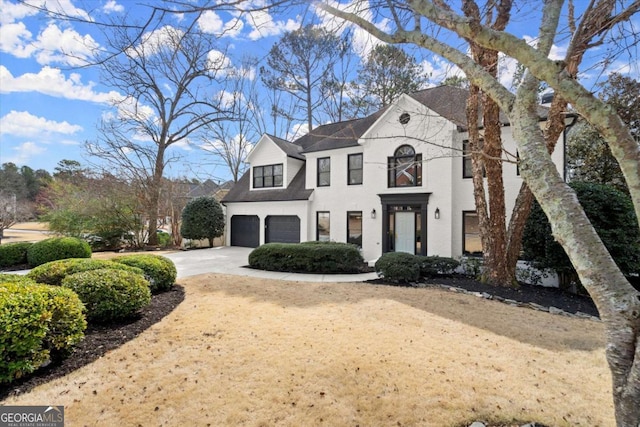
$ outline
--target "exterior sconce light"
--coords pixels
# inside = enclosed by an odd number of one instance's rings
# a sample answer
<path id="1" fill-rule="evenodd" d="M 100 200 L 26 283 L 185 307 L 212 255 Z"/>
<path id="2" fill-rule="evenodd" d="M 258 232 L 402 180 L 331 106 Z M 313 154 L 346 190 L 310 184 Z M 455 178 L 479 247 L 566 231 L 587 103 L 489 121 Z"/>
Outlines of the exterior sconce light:
<path id="1" fill-rule="evenodd" d="M 374 208 L 371 212 L 371 218 L 374 219 L 376 218 L 376 211 Z"/>
<path id="2" fill-rule="evenodd" d="M 434 214 L 434 216 L 436 220 L 440 219 L 440 212 L 439 208 L 436 208 Z"/>

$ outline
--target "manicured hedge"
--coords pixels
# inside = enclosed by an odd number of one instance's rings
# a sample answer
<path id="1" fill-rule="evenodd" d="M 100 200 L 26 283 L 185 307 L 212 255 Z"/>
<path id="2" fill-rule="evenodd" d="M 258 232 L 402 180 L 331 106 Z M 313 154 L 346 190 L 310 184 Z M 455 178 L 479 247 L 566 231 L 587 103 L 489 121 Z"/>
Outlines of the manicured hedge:
<path id="1" fill-rule="evenodd" d="M 387 280 L 394 282 L 413 282 L 417 281 L 422 277 L 435 277 L 441 275 L 451 275 L 460 264 L 459 262 L 451 258 L 434 256 L 420 256 L 407 253 L 397 252 L 384 253 L 376 262 L 375 267 L 376 272 Z"/>
<path id="2" fill-rule="evenodd" d="M 361 271 L 364 265 L 364 261 L 357 247 L 353 244 L 329 242 L 306 242 L 301 244 L 268 243 L 253 250 L 249 256 L 249 265 L 254 268 L 265 270 L 310 273 L 355 273 Z"/>
<path id="3" fill-rule="evenodd" d="M 0 268 L 11 267 L 27 263 L 27 250 L 34 244 L 31 242 L 14 242 L 16 243 L 11 243 L 0 245 Z"/>
<path id="4" fill-rule="evenodd" d="M 30 246 L 27 252 L 27 259 L 29 266 L 34 267 L 52 261 L 70 258 L 90 258 L 92 253 L 89 244 L 85 241 L 77 238 L 69 237 L 54 237 L 37 242 Z"/>
<path id="5" fill-rule="evenodd" d="M 70 258 L 46 263 L 33 268 L 26 276 L 39 283 L 59 286 L 64 278 L 69 275 L 85 271 L 108 268 L 129 271 L 143 275 L 145 274 L 143 270 L 138 268 L 119 263 L 113 261 L 87 258 Z"/>
<path id="6" fill-rule="evenodd" d="M 6 283 L 29 284 L 36 284 L 36 282 L 25 275 L 6 273 L 0 273 L 0 283 Z"/>
<path id="7" fill-rule="evenodd" d="M 62 286 L 69 288 L 76 292 L 86 307 L 87 321 L 99 323 L 109 323 L 135 316 L 140 309 L 148 305 L 151 300 L 151 295 L 148 281 L 139 274 L 127 271 L 111 269 L 99 269 L 69 275 L 63 279 Z"/>
<path id="8" fill-rule="evenodd" d="M 114 262 L 123 264 L 128 266 L 135 267 L 144 271 L 146 278 L 149 280 L 151 292 L 156 293 L 167 291 L 174 285 L 177 275 L 177 271 L 174 263 L 169 259 L 160 255 L 144 254 L 136 254 L 113 258 Z"/>
<path id="9" fill-rule="evenodd" d="M 405 282 L 416 281 L 420 278 L 421 268 L 421 262 L 420 257 L 408 253 L 398 252 L 391 252 L 383 254 L 376 262 L 375 267 L 376 272 L 387 280 L 392 281 Z"/>
<path id="10" fill-rule="evenodd" d="M 84 308 L 77 295 L 72 290 L 32 283 L 26 277 L 22 283 L 0 282 L 0 345 L 0 382 L 10 382 L 34 371 L 51 359 L 55 360 L 65 357 L 70 353 L 73 346 L 83 339 L 86 323 L 83 312 Z"/>

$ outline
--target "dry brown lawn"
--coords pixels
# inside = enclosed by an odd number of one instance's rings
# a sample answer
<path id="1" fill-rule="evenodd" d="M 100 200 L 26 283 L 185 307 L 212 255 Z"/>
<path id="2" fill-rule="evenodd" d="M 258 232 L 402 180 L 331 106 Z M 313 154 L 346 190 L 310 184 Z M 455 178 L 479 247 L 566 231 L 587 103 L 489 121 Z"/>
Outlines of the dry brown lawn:
<path id="1" fill-rule="evenodd" d="M 11 228 L 4 230 L 4 236 L 2 240 L 2 244 L 17 242 L 36 242 L 52 236 L 48 232 L 48 227 L 46 223 L 30 222 L 26 222 L 24 223 L 16 223 Z"/>
<path id="2" fill-rule="evenodd" d="M 4 404 L 64 405 L 68 426 L 395 426 L 459 426 L 474 420 L 499 421 L 536 421 L 551 426 L 614 426 L 609 374 L 604 357 L 602 324 L 589 320 L 572 319 L 437 290 L 355 284 L 299 283 L 210 274 L 179 280 L 186 288 L 186 299 L 175 311 L 135 339 L 89 365 L 20 396 L 7 399 Z"/>

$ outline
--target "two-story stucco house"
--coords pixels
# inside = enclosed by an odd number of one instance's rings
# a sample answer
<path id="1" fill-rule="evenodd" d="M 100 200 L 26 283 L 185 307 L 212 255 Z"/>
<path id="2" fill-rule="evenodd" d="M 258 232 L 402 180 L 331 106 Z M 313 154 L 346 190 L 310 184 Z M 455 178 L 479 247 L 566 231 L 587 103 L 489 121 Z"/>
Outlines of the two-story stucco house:
<path id="1" fill-rule="evenodd" d="M 319 126 L 307 135 L 290 142 L 268 135 L 262 136 L 248 157 L 249 169 L 222 200 L 226 207 L 227 245 L 255 247 L 270 242 L 332 241 L 353 243 L 361 247 L 365 260 L 373 261 L 385 252 L 400 251 L 418 254 L 456 257 L 481 251 L 471 175 L 471 159 L 463 154 L 468 136 L 465 115 L 466 90 L 448 86 L 440 86 L 400 97 L 395 103 L 365 118 Z M 506 162 L 503 168 L 508 213 L 511 209 L 522 181 L 514 160 L 517 155 L 511 128 L 505 118 L 502 122 L 502 135 Z M 564 137 L 555 149 L 554 160 L 560 169 L 564 163 Z M 541 122 L 547 112 L 541 107 Z"/>

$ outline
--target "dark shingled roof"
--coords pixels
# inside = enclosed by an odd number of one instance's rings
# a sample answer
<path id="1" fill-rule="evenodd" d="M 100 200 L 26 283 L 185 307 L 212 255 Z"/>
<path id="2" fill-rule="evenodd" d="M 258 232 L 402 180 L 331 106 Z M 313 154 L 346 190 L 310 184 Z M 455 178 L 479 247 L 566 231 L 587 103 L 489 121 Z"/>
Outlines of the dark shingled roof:
<path id="1" fill-rule="evenodd" d="M 299 172 L 298 172 L 289 185 L 285 188 L 263 189 L 250 191 L 250 171 L 245 172 L 241 179 L 237 182 L 222 200 L 221 203 L 246 202 L 281 201 L 308 200 L 314 189 L 305 189 L 306 173 L 306 167 L 303 165 Z"/>
<path id="2" fill-rule="evenodd" d="M 312 152 L 356 146 L 360 137 L 371 127 L 376 120 L 386 112 L 386 107 L 371 115 L 364 118 L 323 125 L 314 129 L 308 134 L 292 142 L 302 147 L 301 153 Z M 443 85 L 408 94 L 412 98 L 456 125 L 462 131 L 467 130 L 466 103 L 469 93 L 467 89 Z M 548 110 L 545 106 L 538 106 L 538 114 L 541 119 L 547 119 Z M 504 126 L 509 124 L 508 117 L 501 112 L 500 121 Z"/>
<path id="3" fill-rule="evenodd" d="M 301 147 L 298 145 L 289 142 L 285 140 L 269 134 L 266 135 L 289 157 L 301 160 L 305 159 L 301 152 Z"/>

